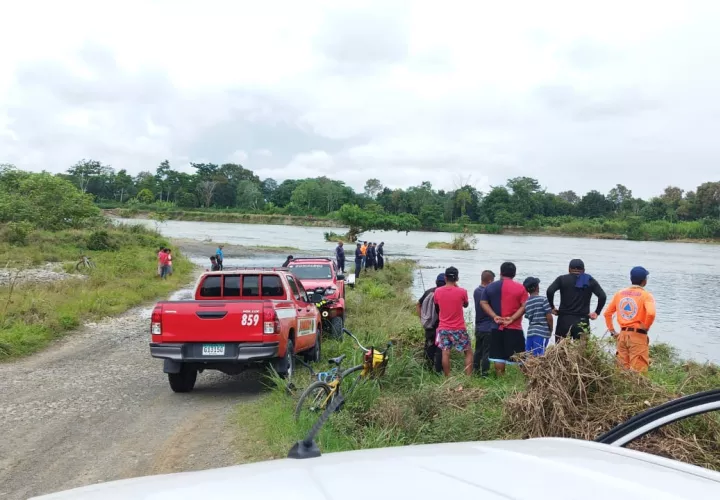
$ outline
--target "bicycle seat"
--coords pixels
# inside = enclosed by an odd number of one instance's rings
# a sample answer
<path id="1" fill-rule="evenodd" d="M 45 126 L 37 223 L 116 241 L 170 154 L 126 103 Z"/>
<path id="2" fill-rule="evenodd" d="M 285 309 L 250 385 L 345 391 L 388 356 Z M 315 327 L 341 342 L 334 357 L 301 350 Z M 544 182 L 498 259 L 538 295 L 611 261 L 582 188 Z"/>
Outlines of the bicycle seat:
<path id="1" fill-rule="evenodd" d="M 344 354 L 338 357 L 329 359 L 328 362 L 330 364 L 340 365 L 345 358 L 347 356 Z"/>

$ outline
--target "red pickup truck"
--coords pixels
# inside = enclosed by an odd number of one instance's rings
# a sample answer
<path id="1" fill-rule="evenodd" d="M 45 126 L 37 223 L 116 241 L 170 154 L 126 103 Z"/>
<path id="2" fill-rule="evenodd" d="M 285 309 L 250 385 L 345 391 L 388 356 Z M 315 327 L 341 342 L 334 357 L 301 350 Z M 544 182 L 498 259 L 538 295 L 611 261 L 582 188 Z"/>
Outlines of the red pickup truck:
<path id="1" fill-rule="evenodd" d="M 266 269 L 247 269 L 205 272 L 196 283 L 194 300 L 158 302 L 152 311 L 150 352 L 153 357 L 163 359 L 170 386 L 174 392 L 190 392 L 194 387 L 198 373 L 207 370 L 218 370 L 228 374 L 237 374 L 249 367 L 271 365 L 283 377 L 290 378 L 294 368 L 294 354 L 303 353 L 307 361 L 319 361 L 321 352 L 321 319 L 317 307 L 310 301 L 302 283 L 289 272 L 280 268 Z"/>

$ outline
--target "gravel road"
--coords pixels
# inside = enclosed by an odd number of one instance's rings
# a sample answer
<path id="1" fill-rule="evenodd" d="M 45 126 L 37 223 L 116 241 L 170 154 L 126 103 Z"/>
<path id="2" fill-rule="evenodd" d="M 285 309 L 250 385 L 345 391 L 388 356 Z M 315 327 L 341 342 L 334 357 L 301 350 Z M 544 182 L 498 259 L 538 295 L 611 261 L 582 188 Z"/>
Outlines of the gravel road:
<path id="1" fill-rule="evenodd" d="M 150 357 L 148 328 L 151 307 L 133 309 L 118 317 L 91 324 L 37 355 L 15 362 L 0 365 L 0 499 L 20 499 L 98 482 L 147 475 L 227 466 L 244 461 L 241 448 L 229 420 L 233 408 L 237 403 L 258 397 L 263 388 L 258 373 L 249 372 L 238 377 L 230 377 L 213 371 L 200 374 L 195 391 L 189 394 L 174 394 L 170 389 L 160 361 Z M 191 292 L 185 291 L 172 298 L 184 298 Z"/>

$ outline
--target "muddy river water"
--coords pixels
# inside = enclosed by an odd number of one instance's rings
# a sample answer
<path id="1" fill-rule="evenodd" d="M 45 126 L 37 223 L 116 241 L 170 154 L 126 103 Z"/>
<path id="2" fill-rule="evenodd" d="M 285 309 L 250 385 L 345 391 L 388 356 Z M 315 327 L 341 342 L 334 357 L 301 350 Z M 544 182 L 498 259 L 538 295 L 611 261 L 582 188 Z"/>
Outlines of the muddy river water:
<path id="1" fill-rule="evenodd" d="M 676 347 L 683 356 L 700 361 L 720 362 L 720 246 L 684 243 L 640 242 L 533 236 L 478 235 L 477 250 L 464 252 L 426 249 L 428 241 L 451 241 L 451 235 L 443 233 L 412 232 L 408 234 L 393 232 L 371 233 L 364 234 L 363 239 L 377 242 L 384 241 L 388 260 L 405 257 L 415 259 L 421 264 L 414 279 L 413 294 L 417 297 L 422 293 L 423 285 L 433 287 L 434 277 L 449 265 L 459 268 L 461 285 L 468 289 L 470 295 L 479 282 L 481 271 L 489 268 L 498 274 L 501 262 L 508 260 L 516 262 L 519 280 L 531 275 L 540 278 L 542 291 L 560 274 L 566 273 L 569 259 L 582 257 L 589 273 L 597 279 L 610 297 L 619 289 L 629 284 L 629 271 L 633 266 L 642 265 L 650 271 L 648 289 L 656 297 L 658 316 L 650 334 L 652 341 L 666 342 Z M 335 244 L 324 241 L 323 232 L 333 229 L 323 228 L 180 221 L 169 221 L 161 225 L 160 232 L 172 238 L 185 238 L 250 246 L 257 245 L 297 247 L 294 256 L 333 256 Z M 226 265 L 281 265 L 285 255 L 261 254 L 246 258 L 226 258 Z M 600 336 L 605 332 L 604 322 L 599 318 L 593 325 L 593 331 Z M 192 255 L 194 261 L 207 266 L 208 256 Z M 153 226 L 153 222 L 145 220 L 123 220 L 128 223 L 138 222 Z M 350 258 L 353 250 L 351 245 L 348 253 Z M 339 228 L 334 232 L 345 232 Z"/>

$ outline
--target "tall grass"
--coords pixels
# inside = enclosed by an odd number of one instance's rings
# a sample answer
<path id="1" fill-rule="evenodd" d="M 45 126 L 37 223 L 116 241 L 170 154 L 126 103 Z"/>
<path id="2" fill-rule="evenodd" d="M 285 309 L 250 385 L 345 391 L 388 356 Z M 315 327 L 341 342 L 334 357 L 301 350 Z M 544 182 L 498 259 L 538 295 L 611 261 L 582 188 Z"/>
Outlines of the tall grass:
<path id="1" fill-rule="evenodd" d="M 104 229 L 111 239 L 114 250 L 88 251 L 88 241 L 92 231 L 35 232 L 28 236 L 28 246 L 13 246 L 6 243 L 0 244 L 0 261 L 11 267 L 27 267 L 53 261 L 66 272 L 78 275 L 65 280 L 46 283 L 18 283 L 13 287 L 0 287 L 0 360 L 31 354 L 86 321 L 120 313 L 145 301 L 167 294 L 188 278 L 192 271 L 192 264 L 176 251 L 173 252 L 173 275 L 166 280 L 156 278 L 156 254 L 159 247 L 169 244 L 162 236 L 141 226 L 122 226 Z M 74 267 L 82 254 L 91 256 L 97 267 L 78 274 Z"/>
<path id="2" fill-rule="evenodd" d="M 589 418 L 600 423 L 590 432 L 596 436 L 645 406 L 644 401 L 662 402 L 677 396 L 720 386 L 720 373 L 716 366 L 680 362 L 672 349 L 665 345 L 652 346 L 653 363 L 648 380 L 638 382 L 637 377 L 619 371 L 601 343 L 596 341 L 584 344 L 573 341 L 543 363 L 555 361 L 554 369 L 562 369 L 562 364 L 580 358 L 589 360 L 586 367 L 604 376 L 605 386 L 621 392 L 600 395 L 596 402 L 604 404 L 602 411 L 607 418 L 598 418 L 596 403 L 587 412 L 577 394 L 593 394 L 592 390 L 568 392 L 575 386 L 549 388 L 546 384 L 551 377 L 537 378 L 543 371 L 528 372 L 527 377 L 513 366 L 503 379 L 463 376 L 461 356 L 453 356 L 452 377 L 448 379 L 429 372 L 422 357 L 424 333 L 414 312 L 415 306 L 407 292 L 412 276 L 412 263 L 400 260 L 382 272 L 363 274 L 355 289 L 348 292 L 348 326 L 365 345 L 384 346 L 388 339 L 394 342 L 386 375 L 381 380 L 365 383 L 349 396 L 342 410 L 332 416 L 318 435 L 318 444 L 323 452 L 327 452 L 412 444 L 523 438 L 533 429 L 553 429 L 550 434 L 586 438 Z M 311 382 L 308 375 L 299 374 L 295 382 L 300 389 L 290 398 L 281 383 L 260 400 L 240 405 L 234 415 L 239 434 L 252 437 L 245 439 L 247 455 L 256 460 L 284 457 L 294 442 L 306 435 L 314 420 L 310 418 L 294 422 L 293 409 L 300 391 Z M 667 455 L 720 470 L 720 458 L 712 460 L 712 452 L 718 448 L 712 442 L 719 439 L 720 419 L 708 417 L 703 420 L 684 423 L 676 430 L 662 435 L 660 441 L 640 444 L 640 448 Z M 349 338 L 339 342 L 326 341 L 323 346 L 324 357 L 347 355 L 346 367 L 361 362 L 361 353 Z M 566 400 L 573 401 L 574 417 L 565 422 L 545 422 L 545 413 L 522 410 L 547 403 L 549 409 Z M 628 387 L 634 388 L 633 405 L 627 405 L 625 392 Z M 709 444 L 710 454 L 698 451 L 697 443 Z M 544 401 L 543 394 L 563 396 Z M 320 362 L 315 371 L 325 370 L 327 365 Z M 609 401 L 618 405 L 617 411 L 607 405 Z"/>

